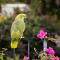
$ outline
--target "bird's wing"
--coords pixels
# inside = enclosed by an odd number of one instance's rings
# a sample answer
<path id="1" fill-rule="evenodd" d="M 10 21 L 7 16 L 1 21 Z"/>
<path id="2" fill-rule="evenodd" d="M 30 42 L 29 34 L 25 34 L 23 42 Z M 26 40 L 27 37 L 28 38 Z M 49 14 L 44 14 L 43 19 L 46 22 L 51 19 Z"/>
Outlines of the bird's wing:
<path id="1" fill-rule="evenodd" d="M 17 36 L 19 37 L 20 36 L 21 38 L 25 29 L 25 23 L 23 22 L 24 23 L 17 21 L 15 22 L 13 22 L 11 29 L 11 37 L 15 37 L 17 38 Z M 16 35 L 16 36 L 15 36 L 15 35 Z"/>

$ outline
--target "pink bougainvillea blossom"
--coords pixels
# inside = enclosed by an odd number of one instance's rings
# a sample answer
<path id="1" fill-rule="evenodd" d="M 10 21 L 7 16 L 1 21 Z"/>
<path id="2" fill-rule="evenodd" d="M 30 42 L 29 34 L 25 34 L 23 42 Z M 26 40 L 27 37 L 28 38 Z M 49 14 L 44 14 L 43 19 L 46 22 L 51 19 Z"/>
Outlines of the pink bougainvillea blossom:
<path id="1" fill-rule="evenodd" d="M 57 56 L 53 59 L 55 60 L 59 60 L 59 57 Z"/>
<path id="2" fill-rule="evenodd" d="M 37 35 L 37 38 L 43 39 L 47 34 L 48 33 L 42 30 L 41 29 Z"/>
<path id="3" fill-rule="evenodd" d="M 46 52 L 49 53 L 49 49 L 47 47 Z"/>
<path id="4" fill-rule="evenodd" d="M 54 50 L 50 50 L 49 53 L 51 55 L 55 55 L 55 54 Z"/>
<path id="5" fill-rule="evenodd" d="M 28 56 L 24 56 L 23 60 L 29 60 L 29 57 Z"/>
<path id="6" fill-rule="evenodd" d="M 49 47 L 49 54 L 51 55 L 55 55 L 55 50 L 54 52 L 53 48 Z"/>
<path id="7" fill-rule="evenodd" d="M 55 50 L 54 52 L 53 48 L 50 47 L 46 49 L 46 52 L 50 54 L 51 55 L 55 55 Z"/>

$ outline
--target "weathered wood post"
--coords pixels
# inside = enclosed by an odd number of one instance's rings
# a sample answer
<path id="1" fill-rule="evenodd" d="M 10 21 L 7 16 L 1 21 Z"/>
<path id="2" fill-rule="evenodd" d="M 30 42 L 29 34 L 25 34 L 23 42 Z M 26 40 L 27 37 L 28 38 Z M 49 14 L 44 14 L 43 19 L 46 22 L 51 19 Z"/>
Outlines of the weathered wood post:
<path id="1" fill-rule="evenodd" d="M 13 50 L 13 56 L 14 60 L 16 60 L 15 48 Z"/>
<path id="2" fill-rule="evenodd" d="M 29 37 L 26 37 L 28 48 L 27 46 L 28 50 L 27 52 L 28 54 L 28 58 L 30 55 L 30 42 Z"/>
<path id="3" fill-rule="evenodd" d="M 28 39 L 28 57 L 30 54 L 30 41 Z"/>
<path id="4" fill-rule="evenodd" d="M 47 42 L 44 38 L 43 47 L 43 51 L 46 51 L 47 47 Z"/>

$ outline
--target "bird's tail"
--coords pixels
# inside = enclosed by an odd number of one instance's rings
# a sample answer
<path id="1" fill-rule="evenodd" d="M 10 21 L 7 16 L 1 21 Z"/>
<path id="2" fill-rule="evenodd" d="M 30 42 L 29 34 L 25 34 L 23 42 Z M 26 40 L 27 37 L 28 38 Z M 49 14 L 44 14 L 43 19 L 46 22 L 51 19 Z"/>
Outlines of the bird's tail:
<path id="1" fill-rule="evenodd" d="M 15 41 L 11 40 L 11 48 L 17 48 L 18 44 L 18 40 L 13 40 Z"/>

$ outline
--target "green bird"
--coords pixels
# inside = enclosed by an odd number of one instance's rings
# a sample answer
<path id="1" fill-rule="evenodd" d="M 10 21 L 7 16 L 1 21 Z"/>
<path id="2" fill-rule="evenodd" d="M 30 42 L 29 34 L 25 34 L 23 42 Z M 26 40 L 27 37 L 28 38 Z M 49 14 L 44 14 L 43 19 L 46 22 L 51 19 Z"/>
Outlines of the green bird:
<path id="1" fill-rule="evenodd" d="M 22 36 L 23 38 L 23 34 L 25 30 L 25 22 L 24 21 L 27 16 L 25 15 L 27 14 L 20 13 L 22 14 L 18 14 L 15 19 L 13 23 L 12 22 L 11 31 L 11 48 L 17 48 L 19 40 L 21 39 Z"/>

